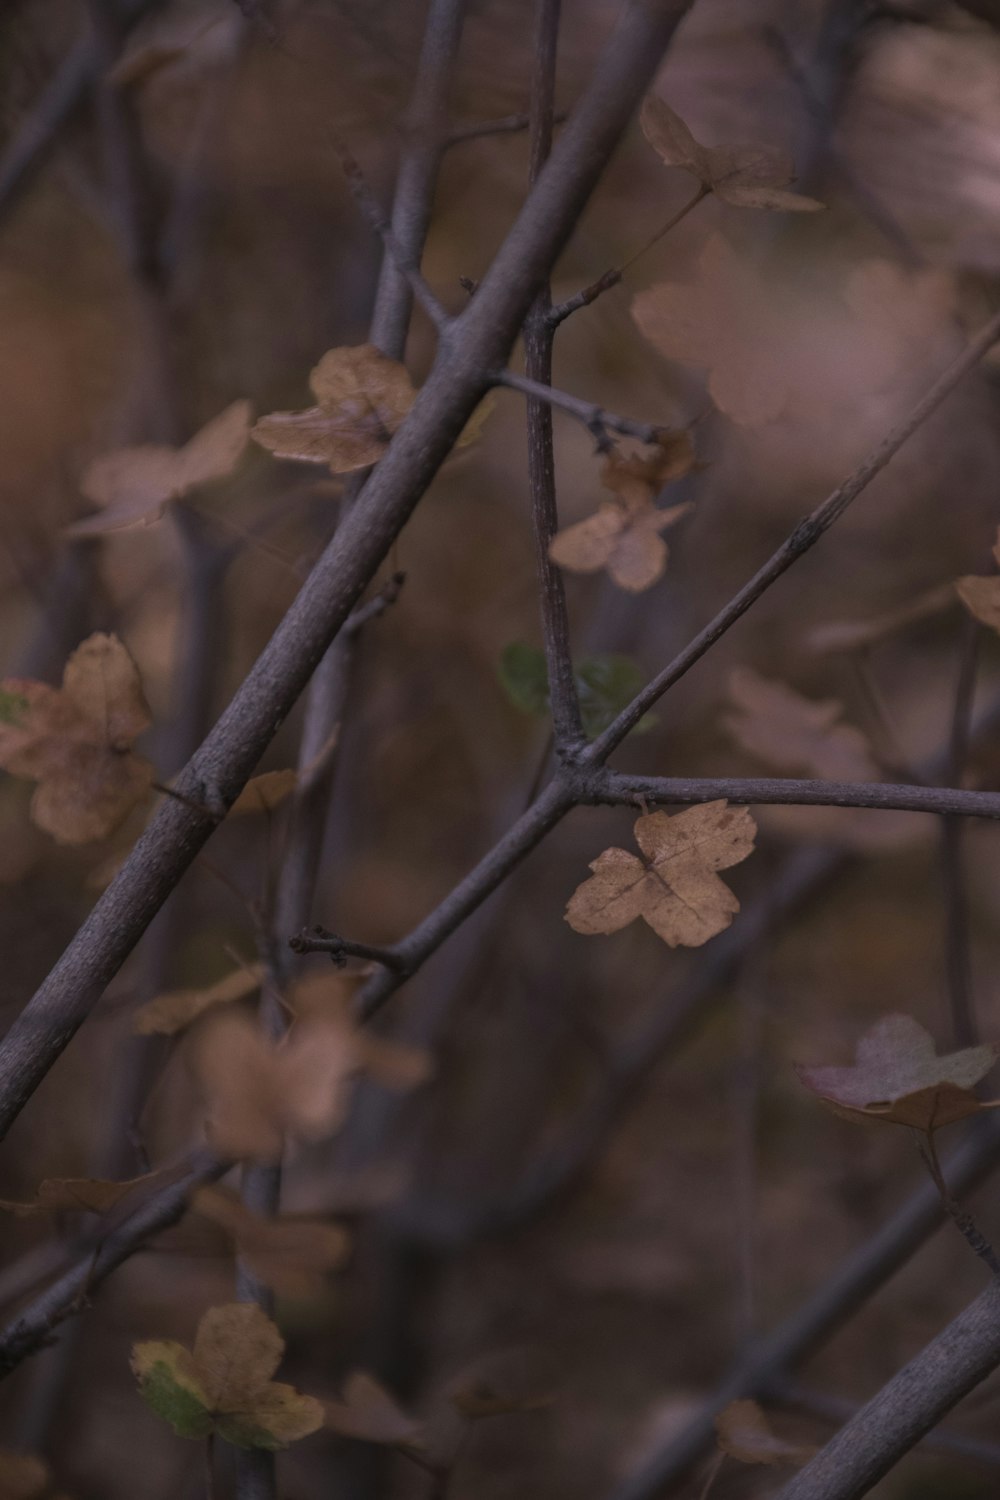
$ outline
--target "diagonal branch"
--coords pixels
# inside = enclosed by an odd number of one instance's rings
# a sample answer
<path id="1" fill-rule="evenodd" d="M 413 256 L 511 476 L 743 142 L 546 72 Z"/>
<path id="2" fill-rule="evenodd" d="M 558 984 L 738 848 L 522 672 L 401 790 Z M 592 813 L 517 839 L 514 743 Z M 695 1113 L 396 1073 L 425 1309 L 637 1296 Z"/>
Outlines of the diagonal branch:
<path id="1" fill-rule="evenodd" d="M 177 796 L 165 800 L 125 864 L 57 964 L 0 1044 L 0 1128 L 4 1133 L 89 1013 L 156 913 L 212 833 L 219 819 L 206 809 L 232 804 L 485 392 L 488 371 L 503 365 L 536 291 L 562 249 L 690 2 L 683 0 L 631 0 L 603 54 L 599 66 L 472 301 L 446 337 L 427 382 L 352 511 L 334 537 L 220 720 L 178 779 Z"/>

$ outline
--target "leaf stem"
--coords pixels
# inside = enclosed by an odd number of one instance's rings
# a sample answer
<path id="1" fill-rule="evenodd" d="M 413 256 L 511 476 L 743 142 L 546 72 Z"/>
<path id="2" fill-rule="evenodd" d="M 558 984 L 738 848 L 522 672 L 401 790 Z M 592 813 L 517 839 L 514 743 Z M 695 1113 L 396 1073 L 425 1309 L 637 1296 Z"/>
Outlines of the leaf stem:
<path id="1" fill-rule="evenodd" d="M 1000 1262 L 992 1246 L 980 1229 L 972 1214 L 958 1203 L 949 1190 L 938 1158 L 933 1131 L 914 1131 L 921 1156 L 938 1191 L 944 1209 L 975 1253 L 984 1261 L 993 1276 L 1000 1276 Z"/>

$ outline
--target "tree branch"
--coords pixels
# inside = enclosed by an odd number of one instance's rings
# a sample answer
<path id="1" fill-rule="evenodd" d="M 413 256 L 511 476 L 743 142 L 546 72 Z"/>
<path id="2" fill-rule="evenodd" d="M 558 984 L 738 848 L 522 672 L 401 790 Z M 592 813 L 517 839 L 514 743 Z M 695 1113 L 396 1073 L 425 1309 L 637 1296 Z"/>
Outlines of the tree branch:
<path id="1" fill-rule="evenodd" d="M 448 334 L 429 377 L 355 507 L 324 552 L 272 638 L 218 722 L 178 780 L 179 797 L 165 800 L 119 873 L 50 974 L 0 1044 L 0 1128 L 4 1133 L 87 1015 L 216 826 L 204 804 L 231 805 L 480 400 L 490 371 L 504 362 L 533 297 L 560 252 L 685 11 L 690 0 L 632 0 L 604 51 L 594 78 L 573 113 L 540 177 L 471 302 Z"/>
<path id="2" fill-rule="evenodd" d="M 644 423 L 619 416 L 597 405 L 553 387 L 549 384 L 508 370 L 503 370 L 490 375 L 491 383 L 517 390 L 537 400 L 566 411 L 588 429 L 594 437 L 599 451 L 606 451 L 611 445 L 608 429 L 650 444 L 656 443 L 664 430 L 656 424 Z"/>

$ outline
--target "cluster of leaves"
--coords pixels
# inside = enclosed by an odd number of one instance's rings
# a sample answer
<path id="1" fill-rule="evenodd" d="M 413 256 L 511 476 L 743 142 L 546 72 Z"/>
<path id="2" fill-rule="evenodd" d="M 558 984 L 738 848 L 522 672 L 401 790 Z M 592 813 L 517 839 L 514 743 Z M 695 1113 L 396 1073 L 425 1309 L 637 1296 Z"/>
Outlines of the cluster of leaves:
<path id="1" fill-rule="evenodd" d="M 574 676 L 584 733 L 589 740 L 602 732 L 632 700 L 645 684 L 646 679 L 639 665 L 629 656 L 616 653 L 600 653 L 580 659 L 574 666 Z M 503 650 L 498 669 L 499 680 L 511 703 L 520 710 L 535 717 L 547 717 L 549 713 L 549 688 L 547 667 L 544 651 L 523 642 L 512 642 Z M 655 715 L 646 715 L 634 731 L 640 733 L 652 727 L 655 722 Z"/>
<path id="2" fill-rule="evenodd" d="M 573 893 L 566 910 L 566 920 L 576 931 L 586 934 L 612 934 L 641 917 L 669 946 L 700 946 L 730 925 L 739 907 L 739 900 L 715 872 L 743 861 L 752 851 L 757 827 L 747 808 L 734 808 L 724 801 L 714 801 L 671 816 L 662 811 L 644 815 L 635 822 L 634 833 L 643 857 L 618 848 L 605 849 L 590 866 L 594 874 Z"/>
<path id="3" fill-rule="evenodd" d="M 661 510 L 654 502 L 665 486 L 687 475 L 695 465 L 695 452 L 688 432 L 663 432 L 652 454 L 623 456 L 615 449 L 608 454 L 601 468 L 601 482 L 615 498 L 602 502 L 596 514 L 559 532 L 549 544 L 550 559 L 566 570 L 584 573 L 606 569 L 613 582 L 635 594 L 649 588 L 664 575 L 670 551 L 661 534 L 692 509 L 688 502 Z"/>
<path id="4" fill-rule="evenodd" d="M 148 792 L 152 776 L 152 766 L 132 750 L 135 740 L 148 728 L 151 719 L 136 665 L 123 643 L 115 635 L 95 634 L 86 639 L 67 661 L 60 689 L 29 679 L 7 678 L 0 685 L 0 766 L 15 775 L 38 783 L 31 805 L 32 820 L 61 843 L 78 844 L 101 839 L 113 833 Z"/>

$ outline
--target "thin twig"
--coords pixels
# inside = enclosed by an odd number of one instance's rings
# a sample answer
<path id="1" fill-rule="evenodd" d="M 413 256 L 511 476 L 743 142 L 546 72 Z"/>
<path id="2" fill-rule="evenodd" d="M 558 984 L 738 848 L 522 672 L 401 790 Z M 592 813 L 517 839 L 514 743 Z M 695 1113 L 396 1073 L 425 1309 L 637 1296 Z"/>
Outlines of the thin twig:
<path id="1" fill-rule="evenodd" d="M 473 121 L 452 127 L 445 144 L 449 148 L 474 140 L 501 134 L 519 133 L 529 128 L 531 120 L 530 113 L 516 113 L 490 120 Z M 563 123 L 567 117 L 567 112 L 553 112 L 552 119 L 553 123 Z"/>
<path id="2" fill-rule="evenodd" d="M 562 572 L 549 558 L 549 546 L 559 527 L 553 446 L 551 402 L 530 394 L 526 402 L 528 477 L 553 736 L 558 752 L 572 752 L 584 739 L 570 644 L 570 632 Z M 532 90 L 529 185 L 533 186 L 551 150 L 554 97 L 561 0 L 537 0 L 535 63 Z M 550 289 L 547 281 L 539 290 L 527 317 L 524 333 L 526 378 L 551 390 L 553 331 L 549 325 Z"/>
<path id="3" fill-rule="evenodd" d="M 1000 312 L 986 323 L 908 415 L 822 503 L 800 522 L 768 561 L 762 566 L 676 658 L 648 684 L 583 754 L 593 764 L 602 764 L 667 690 L 674 685 L 796 561 L 813 547 L 912 436 L 941 405 L 966 374 L 976 366 L 1000 337 Z"/>
<path id="4" fill-rule="evenodd" d="M 607 451 L 612 445 L 608 429 L 650 444 L 656 443 L 665 431 L 661 426 L 618 416 L 596 404 L 562 391 L 547 384 L 509 370 L 494 372 L 490 377 L 491 383 L 517 390 L 537 400 L 566 411 L 588 429 L 594 437 L 599 451 Z"/>
<path id="5" fill-rule="evenodd" d="M 317 926 L 310 930 L 304 930 L 288 939 L 288 946 L 297 954 L 316 953 L 328 954 L 338 966 L 342 966 L 348 957 L 354 957 L 378 964 L 388 969 L 404 975 L 409 972 L 405 960 L 392 949 L 347 939 L 327 931 Z"/>
<path id="6" fill-rule="evenodd" d="M 948 1187 L 938 1156 L 933 1131 L 916 1131 L 917 1143 L 922 1158 L 940 1195 L 944 1209 L 977 1256 L 982 1259 L 994 1276 L 1000 1275 L 1000 1262 L 992 1246 L 979 1227 L 970 1211 L 960 1205 Z"/>
<path id="7" fill-rule="evenodd" d="M 627 271 L 644 255 L 657 244 L 691 212 L 712 190 L 702 183 L 694 195 L 674 214 L 637 250 L 618 266 L 610 268 L 590 284 L 549 310 L 548 319 L 550 326 L 554 329 L 573 313 L 591 304 L 606 291 L 619 284 Z"/>

